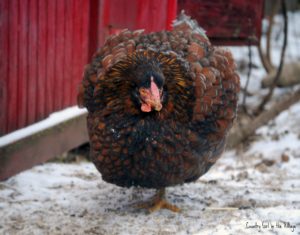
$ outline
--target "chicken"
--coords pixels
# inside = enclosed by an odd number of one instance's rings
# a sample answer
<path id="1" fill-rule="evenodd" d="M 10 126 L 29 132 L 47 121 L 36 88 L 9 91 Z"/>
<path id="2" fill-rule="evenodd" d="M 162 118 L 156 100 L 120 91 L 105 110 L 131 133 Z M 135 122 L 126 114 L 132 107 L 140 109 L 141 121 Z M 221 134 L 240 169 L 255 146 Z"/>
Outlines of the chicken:
<path id="1" fill-rule="evenodd" d="M 78 95 L 78 104 L 87 108 L 88 112 L 87 123 L 91 149 L 91 158 L 105 181 L 123 187 L 137 186 L 157 189 L 157 193 L 152 200 L 144 205 L 151 211 L 164 208 L 174 211 L 180 211 L 177 207 L 168 203 L 164 197 L 165 187 L 173 186 L 194 181 L 207 172 L 220 156 L 224 149 L 227 134 L 236 116 L 239 87 L 239 77 L 235 71 L 235 64 L 231 53 L 227 50 L 213 47 L 202 28 L 187 16 L 183 14 L 175 21 L 173 31 L 169 32 L 165 31 L 147 34 L 140 30 L 134 31 L 124 30 L 118 35 L 109 36 L 102 48 L 94 55 L 91 64 L 87 65 Z"/>

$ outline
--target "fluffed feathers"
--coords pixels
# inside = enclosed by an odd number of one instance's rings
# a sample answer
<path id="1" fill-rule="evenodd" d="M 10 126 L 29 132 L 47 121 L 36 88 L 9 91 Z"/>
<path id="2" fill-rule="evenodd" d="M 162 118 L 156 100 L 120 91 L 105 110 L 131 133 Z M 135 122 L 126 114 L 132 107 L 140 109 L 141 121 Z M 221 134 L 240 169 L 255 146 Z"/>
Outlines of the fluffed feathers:
<path id="1" fill-rule="evenodd" d="M 78 104 L 88 108 L 88 125 L 91 147 L 91 156 L 96 166 L 101 173 L 104 180 L 117 185 L 129 187 L 135 185 L 151 188 L 159 188 L 194 181 L 206 172 L 220 156 L 224 149 L 226 137 L 236 115 L 239 86 L 239 77 L 235 71 L 235 64 L 230 52 L 219 48 L 214 48 L 210 43 L 204 32 L 195 21 L 191 21 L 187 16 L 181 15 L 174 24 L 174 30 L 170 32 L 163 31 L 146 35 L 142 30 L 133 31 L 125 30 L 118 35 L 109 36 L 104 45 L 94 56 L 91 64 L 87 66 L 78 96 Z"/>

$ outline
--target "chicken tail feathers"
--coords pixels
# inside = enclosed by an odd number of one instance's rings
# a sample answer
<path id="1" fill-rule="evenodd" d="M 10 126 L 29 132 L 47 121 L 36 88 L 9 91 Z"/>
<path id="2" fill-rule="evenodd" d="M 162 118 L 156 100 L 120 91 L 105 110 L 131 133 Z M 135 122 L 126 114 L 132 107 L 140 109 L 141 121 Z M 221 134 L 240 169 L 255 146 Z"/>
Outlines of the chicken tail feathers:
<path id="1" fill-rule="evenodd" d="M 183 9 L 175 21 L 174 19 L 173 26 L 174 30 L 181 30 L 183 31 L 190 30 L 195 33 L 199 34 L 203 37 L 208 40 L 208 38 L 206 34 L 206 31 L 200 26 L 196 20 L 191 19 L 191 17 L 185 14 L 184 10 Z"/>

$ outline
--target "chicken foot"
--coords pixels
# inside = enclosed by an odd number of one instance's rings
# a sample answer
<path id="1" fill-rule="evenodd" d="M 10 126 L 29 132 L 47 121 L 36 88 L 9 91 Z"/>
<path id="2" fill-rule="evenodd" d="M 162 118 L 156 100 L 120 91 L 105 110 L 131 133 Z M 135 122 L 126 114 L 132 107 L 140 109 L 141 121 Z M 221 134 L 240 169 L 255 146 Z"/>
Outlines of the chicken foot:
<path id="1" fill-rule="evenodd" d="M 174 212 L 180 212 L 180 209 L 176 206 L 169 203 L 165 198 L 165 188 L 161 188 L 163 189 L 158 189 L 155 195 L 148 201 L 140 203 L 136 206 L 139 208 L 142 208 L 149 209 L 147 210 L 151 213 L 157 211 L 161 209 L 166 209 L 170 210 Z"/>

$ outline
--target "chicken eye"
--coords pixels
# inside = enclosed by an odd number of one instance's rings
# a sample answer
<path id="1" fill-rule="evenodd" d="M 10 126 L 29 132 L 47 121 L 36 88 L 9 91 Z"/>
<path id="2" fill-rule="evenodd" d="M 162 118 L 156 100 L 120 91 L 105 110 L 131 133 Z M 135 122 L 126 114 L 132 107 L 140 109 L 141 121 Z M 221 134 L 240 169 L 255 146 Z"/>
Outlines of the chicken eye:
<path id="1" fill-rule="evenodd" d="M 154 81 L 160 89 L 161 87 L 162 89 L 163 83 L 163 82 L 162 78 L 158 75 L 159 76 L 154 76 Z"/>
<path id="2" fill-rule="evenodd" d="M 139 93 L 138 88 L 135 88 L 132 93 L 132 94 L 134 98 L 139 99 Z"/>
<path id="3" fill-rule="evenodd" d="M 150 88 L 150 79 L 148 79 L 144 82 L 143 86 L 148 88 L 149 86 Z"/>

